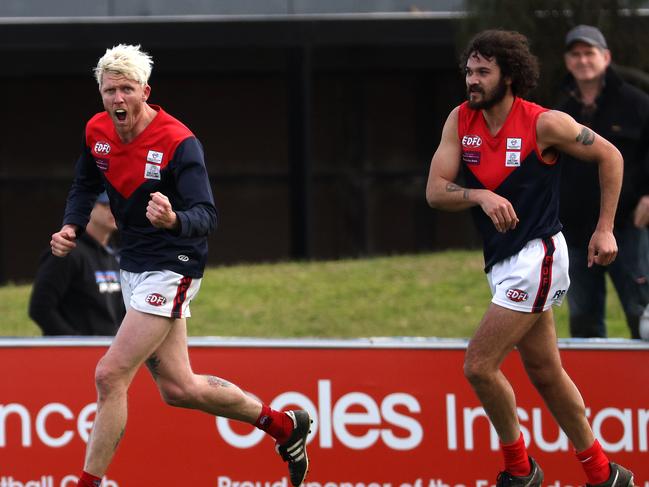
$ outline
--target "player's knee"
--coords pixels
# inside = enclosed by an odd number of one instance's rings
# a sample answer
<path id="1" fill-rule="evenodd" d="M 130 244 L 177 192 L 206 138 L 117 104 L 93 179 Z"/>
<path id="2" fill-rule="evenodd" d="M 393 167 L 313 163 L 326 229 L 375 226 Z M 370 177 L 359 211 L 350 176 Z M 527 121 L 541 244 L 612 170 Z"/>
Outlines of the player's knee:
<path id="1" fill-rule="evenodd" d="M 101 399 L 117 391 L 122 388 L 123 380 L 123 375 L 117 367 L 113 366 L 103 359 L 98 362 L 95 372 L 95 382 L 99 397 Z"/>
<path id="2" fill-rule="evenodd" d="M 555 369 L 554 367 L 546 366 L 542 364 L 533 364 L 535 365 L 526 364 L 526 370 L 529 378 L 532 383 L 539 391 L 558 384 L 561 377 L 561 369 Z"/>
<path id="3" fill-rule="evenodd" d="M 487 381 L 488 377 L 486 370 L 481 364 L 476 361 L 468 359 L 465 359 L 463 370 L 465 378 L 473 385 L 478 385 Z"/>
<path id="4" fill-rule="evenodd" d="M 162 399 L 168 405 L 176 407 L 191 407 L 195 402 L 195 395 L 190 387 L 169 382 L 159 383 L 159 388 Z"/>

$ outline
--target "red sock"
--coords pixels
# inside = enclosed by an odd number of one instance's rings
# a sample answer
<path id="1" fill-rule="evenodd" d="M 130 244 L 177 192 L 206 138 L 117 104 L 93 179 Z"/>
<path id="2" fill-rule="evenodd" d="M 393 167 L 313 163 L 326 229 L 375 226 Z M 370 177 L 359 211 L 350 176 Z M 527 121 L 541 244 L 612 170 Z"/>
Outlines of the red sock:
<path id="1" fill-rule="evenodd" d="M 518 440 L 510 444 L 503 444 L 501 441 L 501 447 L 504 458 L 505 464 L 504 470 L 514 476 L 520 477 L 524 477 L 529 475 L 531 471 L 530 463 L 523 436 L 521 432 Z"/>
<path id="2" fill-rule="evenodd" d="M 262 410 L 259 417 L 255 423 L 256 427 L 264 431 L 274 438 L 279 444 L 283 444 L 289 439 L 294 427 L 292 419 L 288 415 L 282 412 L 271 409 L 268 405 L 262 405 Z"/>
<path id="3" fill-rule="evenodd" d="M 98 487 L 101 485 L 102 479 L 88 473 L 84 471 L 82 475 L 77 484 L 77 487 Z"/>
<path id="4" fill-rule="evenodd" d="M 611 472 L 608 458 L 604 453 L 602 448 L 597 439 L 592 446 L 581 452 L 575 452 L 577 458 L 580 462 L 588 480 L 588 484 L 593 485 L 604 483 L 610 476 Z"/>

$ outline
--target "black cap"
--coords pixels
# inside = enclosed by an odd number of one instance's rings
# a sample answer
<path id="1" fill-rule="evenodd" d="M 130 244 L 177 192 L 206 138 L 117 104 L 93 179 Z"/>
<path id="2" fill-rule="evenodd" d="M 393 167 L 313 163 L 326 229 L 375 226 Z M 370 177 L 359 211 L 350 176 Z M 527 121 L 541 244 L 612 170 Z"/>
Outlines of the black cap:
<path id="1" fill-rule="evenodd" d="M 578 25 L 569 31 L 566 36 L 565 44 L 568 49 L 574 42 L 582 42 L 601 49 L 608 49 L 606 41 L 603 35 L 599 29 L 593 26 L 587 25 Z"/>

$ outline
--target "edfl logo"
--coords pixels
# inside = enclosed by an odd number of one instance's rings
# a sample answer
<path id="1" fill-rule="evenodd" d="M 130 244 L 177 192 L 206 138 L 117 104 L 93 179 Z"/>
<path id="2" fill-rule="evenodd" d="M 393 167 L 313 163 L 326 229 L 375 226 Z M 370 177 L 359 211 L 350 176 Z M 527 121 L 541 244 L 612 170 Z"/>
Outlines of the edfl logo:
<path id="1" fill-rule="evenodd" d="M 110 153 L 111 149 L 111 145 L 107 142 L 99 141 L 95 143 L 94 148 L 95 153 L 102 155 L 106 155 Z"/>
<path id="2" fill-rule="evenodd" d="M 481 146 L 482 142 L 481 137 L 477 135 L 465 135 L 462 139 L 462 146 L 468 148 L 476 148 Z"/>
<path id="3" fill-rule="evenodd" d="M 161 306 L 165 304 L 166 302 L 166 298 L 158 293 L 152 293 L 148 295 L 147 295 L 144 301 L 153 306 Z"/>

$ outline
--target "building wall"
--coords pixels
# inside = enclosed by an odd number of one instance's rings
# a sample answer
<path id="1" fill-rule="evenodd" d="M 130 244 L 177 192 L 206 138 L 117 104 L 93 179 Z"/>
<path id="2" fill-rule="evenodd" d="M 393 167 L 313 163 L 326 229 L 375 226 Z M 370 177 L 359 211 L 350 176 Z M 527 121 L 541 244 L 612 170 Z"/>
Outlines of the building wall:
<path id="1" fill-rule="evenodd" d="M 141 41 L 155 58 L 150 101 L 161 105 L 189 126 L 204 144 L 208 168 L 220 216 L 218 230 L 210 239 L 210 264 L 291 259 L 291 216 L 288 106 L 290 102 L 288 60 L 292 47 L 265 45 L 262 36 L 248 46 L 224 46 L 195 33 L 177 37 L 161 27 L 149 27 L 148 36 L 138 37 L 138 24 L 121 37 L 119 24 L 102 32 L 95 26 L 78 25 L 53 32 L 37 27 L 22 39 L 10 30 L 0 33 L 0 52 L 11 69 L 0 73 L 0 89 L 5 95 L 0 127 L 0 280 L 26 280 L 34 275 L 39 255 L 47 249 L 51 233 L 58 230 L 86 120 L 102 108 L 91 68 L 113 37 L 128 42 Z M 400 45 L 352 42 L 323 27 L 336 43 L 312 46 L 311 146 L 313 178 L 311 234 L 312 258 L 332 258 L 410 252 L 477 244 L 468 214 L 450 215 L 428 209 L 423 196 L 430 158 L 449 110 L 463 99 L 462 81 L 457 71 L 454 50 L 423 42 Z M 207 30 L 218 33 L 220 24 Z M 367 31 L 381 30 L 372 24 Z M 66 29 L 78 29 L 73 36 Z M 268 38 L 278 39 L 273 31 Z"/>
<path id="2" fill-rule="evenodd" d="M 463 0 L 292 0 L 184 0 L 180 3 L 176 0 L 59 0 L 4 0 L 0 4 L 0 17 L 26 16 L 147 16 L 170 15 L 269 15 L 380 12 L 436 11 L 461 10 Z"/>

